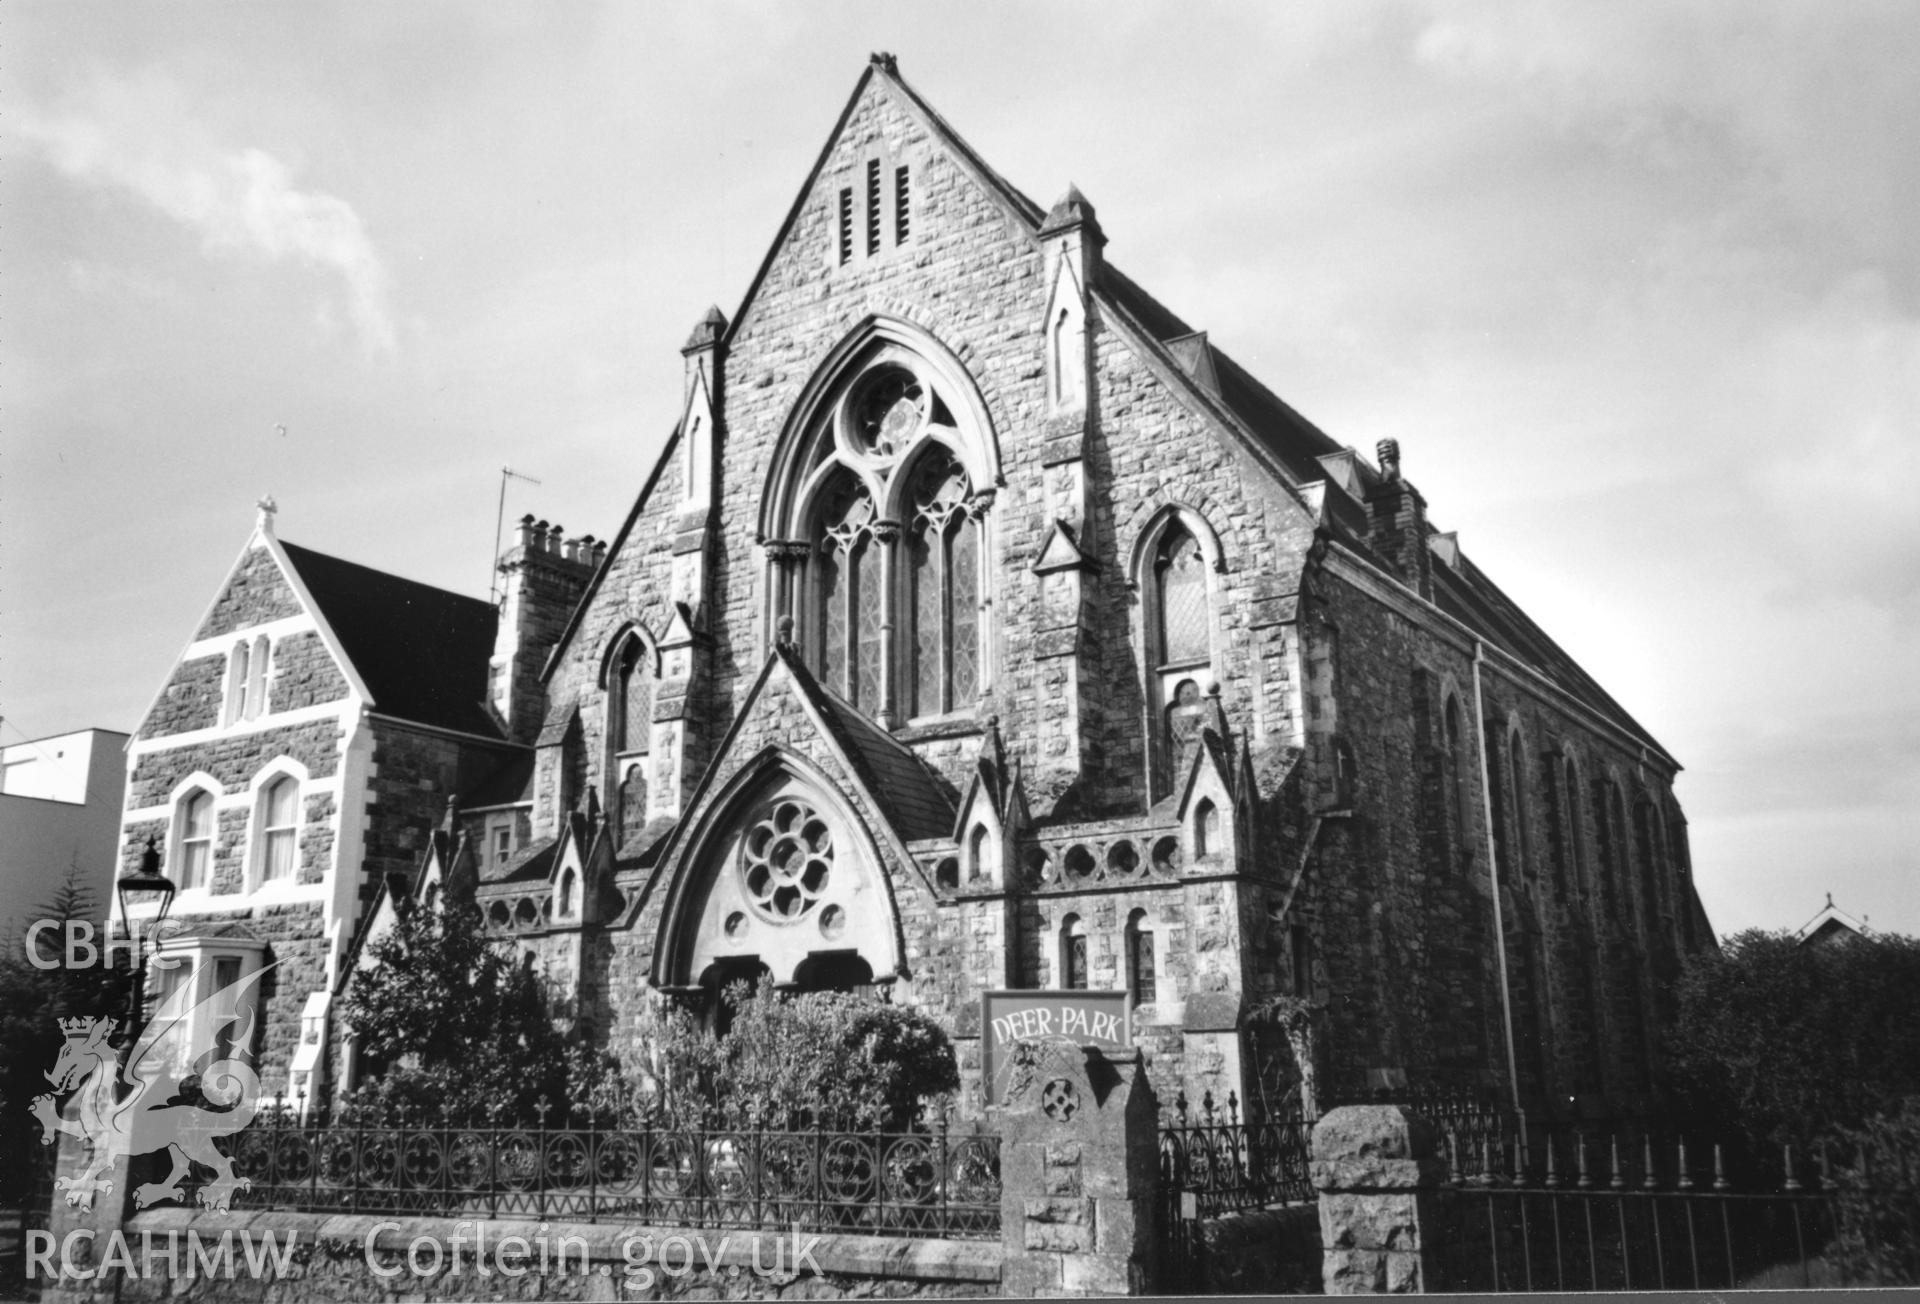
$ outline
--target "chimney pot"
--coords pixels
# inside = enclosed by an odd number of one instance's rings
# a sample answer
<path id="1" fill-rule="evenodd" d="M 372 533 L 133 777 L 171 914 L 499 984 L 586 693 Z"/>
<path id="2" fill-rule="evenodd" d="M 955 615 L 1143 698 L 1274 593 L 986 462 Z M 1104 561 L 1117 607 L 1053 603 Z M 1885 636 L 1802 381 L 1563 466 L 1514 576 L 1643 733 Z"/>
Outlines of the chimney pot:
<path id="1" fill-rule="evenodd" d="M 557 523 L 550 527 L 548 539 L 549 551 L 557 556 L 564 557 L 566 544 L 563 528 Z"/>
<path id="2" fill-rule="evenodd" d="M 1397 439 L 1388 438 L 1378 441 L 1376 448 L 1377 461 L 1383 477 L 1389 480 L 1400 480 L 1400 451 Z"/>
<path id="3" fill-rule="evenodd" d="M 534 517 L 530 514 L 525 514 L 518 523 L 517 534 L 517 543 L 523 550 L 532 546 L 535 526 Z"/>

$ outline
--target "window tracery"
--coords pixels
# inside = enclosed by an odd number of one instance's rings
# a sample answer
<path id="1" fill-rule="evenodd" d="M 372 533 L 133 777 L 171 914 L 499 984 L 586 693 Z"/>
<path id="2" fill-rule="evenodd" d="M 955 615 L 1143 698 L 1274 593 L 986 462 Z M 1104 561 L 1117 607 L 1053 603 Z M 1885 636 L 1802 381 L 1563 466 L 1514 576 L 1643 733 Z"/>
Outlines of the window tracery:
<path id="1" fill-rule="evenodd" d="M 829 885 L 834 854 L 831 831 L 819 812 L 801 801 L 783 800 L 752 827 L 742 845 L 740 867 L 749 899 L 761 916 L 774 923 L 795 922 L 813 909 Z"/>
<path id="2" fill-rule="evenodd" d="M 812 463 L 811 579 L 806 588 L 808 644 L 823 681 L 862 711 L 887 723 L 972 710 L 982 683 L 982 518 L 986 503 L 964 461 L 950 409 L 925 371 L 904 350 L 888 350 L 852 382 L 828 415 Z"/>

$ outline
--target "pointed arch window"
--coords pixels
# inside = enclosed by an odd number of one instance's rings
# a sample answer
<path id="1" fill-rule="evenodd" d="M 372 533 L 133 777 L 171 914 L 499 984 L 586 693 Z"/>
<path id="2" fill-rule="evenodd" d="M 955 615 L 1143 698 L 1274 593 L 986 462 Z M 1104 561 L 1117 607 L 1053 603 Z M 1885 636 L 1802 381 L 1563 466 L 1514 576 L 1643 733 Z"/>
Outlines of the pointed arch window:
<path id="1" fill-rule="evenodd" d="M 1211 800 L 1203 799 L 1196 808 L 1193 819 L 1193 844 L 1195 860 L 1202 859 L 1219 853 L 1219 813 Z"/>
<path id="2" fill-rule="evenodd" d="M 1445 734 L 1448 797 L 1452 803 L 1453 825 L 1453 843 L 1458 864 L 1465 864 L 1470 855 L 1470 831 L 1473 826 L 1466 746 L 1459 699 L 1450 693 L 1446 698 L 1443 708 L 1443 727 Z"/>
<path id="3" fill-rule="evenodd" d="M 1572 892 L 1578 897 L 1591 898 L 1592 890 L 1587 860 L 1583 790 L 1578 769 L 1574 760 L 1570 756 L 1564 760 L 1564 790 L 1566 807 L 1568 866 Z"/>
<path id="4" fill-rule="evenodd" d="M 970 883 L 992 878 L 992 867 L 990 863 L 991 852 L 988 831 L 984 825 L 977 825 L 969 839 L 969 858 L 968 875 Z"/>
<path id="5" fill-rule="evenodd" d="M 198 789 L 188 795 L 180 808 L 177 842 L 178 850 L 175 860 L 180 888 L 186 890 L 209 886 L 214 818 L 214 797 L 204 789 Z"/>
<path id="6" fill-rule="evenodd" d="M 234 646 L 229 656 L 226 723 L 236 723 L 246 718 L 251 679 L 250 671 L 251 645 L 243 639 Z"/>
<path id="7" fill-rule="evenodd" d="M 1157 599 L 1155 610 L 1161 668 L 1184 667 L 1206 662 L 1210 656 L 1209 620 L 1204 559 L 1198 540 L 1183 527 L 1175 526 L 1163 538 L 1154 561 Z"/>
<path id="8" fill-rule="evenodd" d="M 973 706 L 978 689 L 979 530 L 970 504 L 973 489 L 965 470 L 946 448 L 936 445 L 919 463 L 910 482 L 909 499 L 913 513 L 907 532 L 909 611 L 913 627 L 906 643 L 911 653 L 912 717 L 934 716 Z"/>
<path id="9" fill-rule="evenodd" d="M 872 494 L 863 481 L 847 473 L 826 497 L 816 548 L 818 582 L 817 605 L 820 629 L 819 661 L 824 682 L 862 710 L 871 713 L 878 709 L 880 694 L 882 600 L 880 552 Z"/>
<path id="10" fill-rule="evenodd" d="M 814 494 L 807 624 L 814 661 L 824 682 L 862 711 L 884 722 L 944 715 L 973 708 L 981 686 L 982 501 L 962 460 L 950 410 L 914 358 L 890 350 L 849 385 L 831 412 L 817 452 L 821 489 Z"/>
<path id="11" fill-rule="evenodd" d="M 1525 768 L 1525 745 L 1520 731 L 1516 728 L 1509 731 L 1507 753 L 1508 765 L 1509 808 L 1512 824 L 1512 854 L 1519 869 L 1530 878 L 1537 877 L 1538 868 L 1529 849 L 1529 832 L 1530 816 L 1527 793 L 1527 776 Z"/>
<path id="12" fill-rule="evenodd" d="M 295 870 L 299 809 L 299 783 L 292 776 L 284 776 L 273 781 L 265 790 L 261 799 L 260 879 L 264 882 L 291 879 Z"/>
<path id="13" fill-rule="evenodd" d="M 1172 791 L 1191 747 L 1197 744 L 1207 719 L 1204 699 L 1210 690 L 1214 637 L 1208 570 L 1218 564 L 1216 550 L 1201 540 L 1204 523 L 1184 508 L 1167 509 L 1143 534 L 1134 554 L 1134 579 L 1141 594 L 1145 694 L 1153 727 L 1149 751 L 1150 795 L 1155 801 Z"/>
<path id="14" fill-rule="evenodd" d="M 882 320 L 870 327 L 877 339 L 844 357 L 809 390 L 797 435 L 776 450 L 761 518 L 768 549 L 768 631 L 791 615 L 805 660 L 824 684 L 883 727 L 973 711 L 988 679 L 986 595 L 989 589 L 987 515 L 998 463 L 984 408 L 960 365 L 902 323 Z"/>
<path id="15" fill-rule="evenodd" d="M 1049 343 L 1055 380 L 1056 403 L 1059 409 L 1066 411 L 1081 407 L 1085 401 L 1085 359 L 1080 327 L 1069 307 L 1062 306 L 1056 314 L 1050 333 Z"/>
<path id="16" fill-rule="evenodd" d="M 1060 938 L 1060 987 L 1070 990 L 1083 990 L 1088 987 L 1089 971 L 1087 934 L 1081 918 L 1076 914 L 1068 914 L 1062 922 Z"/>
<path id="17" fill-rule="evenodd" d="M 1157 1001 L 1157 972 L 1153 928 L 1145 910 L 1136 908 L 1129 915 L 1125 932 L 1129 985 L 1135 1004 L 1150 1004 Z"/>
<path id="18" fill-rule="evenodd" d="M 251 719 L 267 713 L 267 681 L 271 650 L 271 640 L 265 635 L 259 635 L 254 641 L 249 664 L 250 684 L 248 691 L 245 712 L 246 718 Z"/>
<path id="19" fill-rule="evenodd" d="M 650 751 L 653 678 L 649 655 L 643 641 L 636 636 L 628 636 L 616 664 L 609 704 L 609 739 L 615 753 L 642 753 Z"/>
<path id="20" fill-rule="evenodd" d="M 607 669 L 607 740 L 606 787 L 615 804 L 612 811 L 619 836 L 623 838 L 642 828 L 647 802 L 646 759 L 651 749 L 652 715 L 655 687 L 653 654 L 639 635 L 628 633 Z"/>

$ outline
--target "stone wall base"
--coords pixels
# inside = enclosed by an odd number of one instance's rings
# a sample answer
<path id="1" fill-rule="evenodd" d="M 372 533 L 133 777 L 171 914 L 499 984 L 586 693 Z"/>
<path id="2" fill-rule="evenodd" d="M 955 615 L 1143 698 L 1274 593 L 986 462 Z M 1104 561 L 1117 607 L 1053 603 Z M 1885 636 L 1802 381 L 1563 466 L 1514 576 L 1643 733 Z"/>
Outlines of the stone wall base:
<path id="1" fill-rule="evenodd" d="M 272 1211 L 226 1215 L 167 1209 L 137 1215 L 121 1231 L 124 1253 L 112 1242 L 95 1246 L 91 1263 L 118 1269 L 120 1304 L 330 1304 L 349 1301 L 420 1302 L 446 1300 L 603 1301 L 675 1298 L 951 1298 L 999 1295 L 1002 1251 L 998 1243 L 531 1221 L 308 1214 Z M 102 1281 L 48 1283 L 47 1301 L 80 1301 L 96 1295 Z"/>

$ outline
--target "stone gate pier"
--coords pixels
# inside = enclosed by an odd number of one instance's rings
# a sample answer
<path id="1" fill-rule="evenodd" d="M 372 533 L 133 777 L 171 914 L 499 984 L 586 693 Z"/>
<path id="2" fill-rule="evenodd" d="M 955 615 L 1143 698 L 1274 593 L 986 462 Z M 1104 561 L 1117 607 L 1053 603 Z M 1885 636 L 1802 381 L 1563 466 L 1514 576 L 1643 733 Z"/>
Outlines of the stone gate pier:
<path id="1" fill-rule="evenodd" d="M 1001 1104 L 1002 1241 L 1002 1293 L 1013 1296 L 1141 1295 L 1158 1286 L 1157 1104 L 1138 1050 L 1108 1052 L 1054 1037 L 1017 1043 L 1011 1052 L 1009 1084 Z"/>
<path id="2" fill-rule="evenodd" d="M 1436 1289 L 1440 1228 L 1439 1187 L 1445 1173 L 1434 1128 L 1423 1118 L 1399 1105 L 1341 1107 L 1323 1116 L 1313 1128 L 1310 1175 L 1317 1190 L 1323 1250 L 1322 1286 L 1327 1294 L 1415 1293 Z"/>

